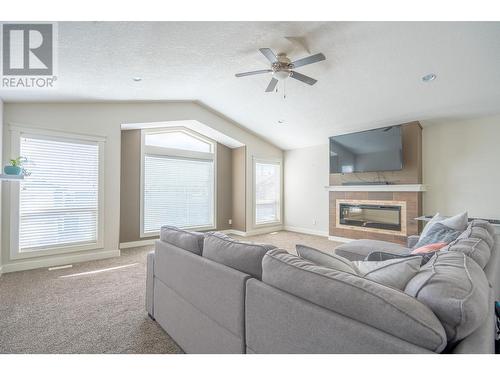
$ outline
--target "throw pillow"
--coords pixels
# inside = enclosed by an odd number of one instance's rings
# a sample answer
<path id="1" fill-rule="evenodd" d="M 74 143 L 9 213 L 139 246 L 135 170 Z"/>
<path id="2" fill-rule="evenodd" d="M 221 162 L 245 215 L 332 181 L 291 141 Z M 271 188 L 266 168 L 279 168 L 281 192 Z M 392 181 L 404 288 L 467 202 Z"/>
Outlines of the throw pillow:
<path id="1" fill-rule="evenodd" d="M 464 212 L 448 218 L 446 218 L 438 222 L 440 223 L 458 231 L 462 231 L 466 229 L 468 224 L 468 215 L 466 211 Z"/>
<path id="2" fill-rule="evenodd" d="M 420 235 L 420 237 L 421 237 L 425 236 L 431 227 L 436 223 L 440 221 L 445 219 L 444 217 L 439 214 L 441 213 L 436 213 L 431 219 L 424 227 Z"/>
<path id="3" fill-rule="evenodd" d="M 413 254 L 422 254 L 431 253 L 439 250 L 446 246 L 448 244 L 445 242 L 439 242 L 437 243 L 431 243 L 415 249 L 410 253 Z"/>
<path id="4" fill-rule="evenodd" d="M 297 244 L 296 249 L 298 256 L 302 258 L 310 261 L 318 265 L 354 274 L 357 274 L 357 270 L 353 266 L 352 262 L 347 259 L 337 255 L 333 254 L 329 254 L 308 246 Z"/>
<path id="5" fill-rule="evenodd" d="M 419 272 L 421 263 L 421 256 L 405 257 L 381 261 L 351 261 L 336 255 L 328 254 L 316 249 L 302 245 L 296 245 L 297 253 L 300 257 L 317 265 L 344 272 L 353 274 L 378 283 L 400 290 L 404 290 L 407 282 Z"/>
<path id="6" fill-rule="evenodd" d="M 435 253 L 407 254 L 395 254 L 384 252 L 376 251 L 369 254 L 364 260 L 367 261 L 383 261 L 392 259 L 396 259 L 414 257 L 419 256 L 421 259 L 421 266 L 427 263 L 432 257 Z"/>
<path id="7" fill-rule="evenodd" d="M 447 217 L 442 216 L 437 212 L 433 217 L 427 224 L 422 231 L 420 237 L 426 236 L 428 232 L 436 223 L 440 223 L 448 227 L 459 231 L 463 231 L 467 228 L 468 222 L 468 216 L 467 212 L 463 212 L 454 216 L 446 218 Z"/>
<path id="8" fill-rule="evenodd" d="M 432 226 L 425 235 L 426 236 L 421 236 L 415 247 L 417 249 L 425 245 L 432 244 L 440 242 L 444 242 L 447 244 L 453 241 L 459 237 L 462 231 L 457 230 L 449 227 L 439 222 L 432 225 Z"/>

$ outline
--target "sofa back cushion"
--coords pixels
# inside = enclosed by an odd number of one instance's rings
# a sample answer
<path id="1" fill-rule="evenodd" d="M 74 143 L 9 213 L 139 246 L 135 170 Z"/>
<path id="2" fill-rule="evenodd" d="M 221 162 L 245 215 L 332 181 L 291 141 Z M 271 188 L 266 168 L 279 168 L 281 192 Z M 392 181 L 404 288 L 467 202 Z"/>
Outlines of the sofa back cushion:
<path id="1" fill-rule="evenodd" d="M 262 259 L 267 251 L 275 248 L 275 246 L 263 244 L 256 244 L 237 241 L 229 238 L 225 238 L 216 234 L 206 233 L 205 238 L 203 252 L 203 256 L 209 259 L 233 268 L 257 278 L 261 280 L 262 272 Z"/>
<path id="2" fill-rule="evenodd" d="M 414 297 L 426 305 L 434 312 L 441 322 L 446 332 L 448 342 L 453 343 L 464 338 L 476 330 L 484 321 L 488 313 L 488 307 L 489 286 L 487 278 L 480 266 L 471 258 L 460 252 L 438 252 L 434 256 L 406 286 L 405 293 Z"/>
<path id="3" fill-rule="evenodd" d="M 319 250 L 303 245 L 296 245 L 296 250 L 299 256 L 317 265 L 326 267 L 345 272 L 351 273 L 379 283 L 388 286 L 401 290 L 403 291 L 408 281 L 418 273 L 422 259 L 420 256 L 404 257 L 381 261 L 351 261 L 335 254 L 328 254 Z"/>
<path id="4" fill-rule="evenodd" d="M 203 249 L 204 237 L 205 237 L 203 233 L 189 231 L 183 230 L 173 226 L 162 226 L 160 232 L 160 240 L 171 244 L 180 248 L 191 252 L 198 255 L 202 255 Z"/>
<path id="5" fill-rule="evenodd" d="M 268 252 L 264 257 L 262 264 L 263 269 L 262 280 L 267 284 L 325 308 L 378 329 L 414 344 L 436 352 L 442 351 L 446 345 L 446 335 L 440 322 L 429 308 L 417 300 L 399 291 L 353 274 L 323 267 L 279 249 L 275 249 Z"/>
<path id="6" fill-rule="evenodd" d="M 464 253 L 471 258 L 484 269 L 490 259 L 492 250 L 494 246 L 494 230 L 491 224 L 483 220 L 472 220 L 469 224 L 466 230 L 454 241 L 450 243 L 447 247 L 443 248 L 443 251 L 447 251 Z"/>

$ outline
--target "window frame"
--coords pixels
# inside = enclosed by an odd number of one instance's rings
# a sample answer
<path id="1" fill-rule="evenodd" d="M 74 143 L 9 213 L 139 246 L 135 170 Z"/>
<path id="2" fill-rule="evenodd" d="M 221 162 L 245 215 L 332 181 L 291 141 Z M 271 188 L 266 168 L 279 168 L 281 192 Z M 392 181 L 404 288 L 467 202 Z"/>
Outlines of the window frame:
<path id="1" fill-rule="evenodd" d="M 213 163 L 213 204 L 212 221 L 213 225 L 207 226 L 196 226 L 182 227 L 182 229 L 200 231 L 211 230 L 215 230 L 217 226 L 217 142 L 209 138 L 190 129 L 182 127 L 169 127 L 163 128 L 141 129 L 141 141 L 140 180 L 140 238 L 156 237 L 160 235 L 160 230 L 152 232 L 144 232 L 144 189 L 145 155 L 153 155 L 186 160 L 211 160 Z M 212 152 L 208 153 L 202 152 L 163 147 L 155 146 L 149 146 L 145 144 L 145 138 L 146 134 L 164 133 L 173 133 L 176 132 L 182 132 L 190 136 L 198 139 L 206 143 L 210 144 Z"/>
<path id="2" fill-rule="evenodd" d="M 263 158 L 253 157 L 252 164 L 252 170 L 253 168 L 252 177 L 253 178 L 252 185 L 252 211 L 253 223 L 254 227 L 268 227 L 273 226 L 282 225 L 283 221 L 283 168 L 283 164 L 281 159 L 271 158 Z M 279 194 L 278 211 L 277 209 L 278 216 L 278 220 L 269 221 L 258 223 L 256 215 L 257 202 L 256 193 L 257 188 L 256 183 L 256 164 L 273 164 L 279 166 L 279 184 L 280 182 Z"/>
<path id="3" fill-rule="evenodd" d="M 79 251 L 95 250 L 104 248 L 104 231 L 105 227 L 104 208 L 104 150 L 106 137 L 96 136 L 34 128 L 17 125 L 9 125 L 10 137 L 10 154 L 12 158 L 19 156 L 20 152 L 20 141 L 21 137 L 29 137 L 38 139 L 76 143 L 97 144 L 98 148 L 98 198 L 97 221 L 97 237 L 95 242 L 72 245 L 68 244 L 53 246 L 40 247 L 39 250 L 22 252 L 19 247 L 20 211 L 20 190 L 21 182 L 17 181 L 9 183 L 10 195 L 10 259 L 14 260 L 61 254 Z"/>

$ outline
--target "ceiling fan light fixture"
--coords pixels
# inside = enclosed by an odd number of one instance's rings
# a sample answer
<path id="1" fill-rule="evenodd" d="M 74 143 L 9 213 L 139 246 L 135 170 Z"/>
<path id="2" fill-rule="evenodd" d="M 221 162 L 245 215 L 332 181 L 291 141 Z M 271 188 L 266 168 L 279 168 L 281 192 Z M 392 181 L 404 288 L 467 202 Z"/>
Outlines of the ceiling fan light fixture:
<path id="1" fill-rule="evenodd" d="M 309 85 L 314 85 L 317 81 L 317 80 L 295 71 L 294 69 L 300 67 L 322 61 L 326 59 L 325 54 L 319 53 L 293 61 L 284 53 L 275 54 L 270 48 L 260 48 L 259 50 L 268 60 L 271 64 L 270 69 L 264 69 L 240 73 L 235 74 L 236 77 L 242 77 L 260 74 L 272 73 L 272 78 L 264 92 L 274 92 L 279 81 L 283 81 L 290 77 Z"/>
<path id="2" fill-rule="evenodd" d="M 286 70 L 280 70 L 273 72 L 273 76 L 277 79 L 279 80 L 283 80 L 289 77 L 290 75 L 290 71 Z"/>

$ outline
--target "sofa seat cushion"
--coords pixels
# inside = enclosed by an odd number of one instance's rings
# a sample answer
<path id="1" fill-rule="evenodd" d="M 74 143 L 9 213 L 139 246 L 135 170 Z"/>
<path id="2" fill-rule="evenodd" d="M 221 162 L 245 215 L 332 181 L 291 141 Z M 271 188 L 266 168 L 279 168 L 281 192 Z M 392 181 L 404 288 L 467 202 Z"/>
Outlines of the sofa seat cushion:
<path id="1" fill-rule="evenodd" d="M 494 246 L 494 237 L 492 234 L 494 230 L 491 224 L 482 220 L 472 220 L 469 224 L 466 230 L 454 241 L 450 243 L 447 247 L 443 248 L 443 251 L 460 252 L 465 254 L 471 258 L 484 269 L 488 263 Z"/>
<path id="2" fill-rule="evenodd" d="M 489 283 L 481 267 L 471 258 L 460 252 L 441 252 L 435 254 L 433 258 L 421 268 L 420 272 L 412 279 L 408 283 L 405 289 L 407 294 L 416 298 L 430 308 L 440 320 L 446 332 L 448 342 L 453 343 L 464 338 L 476 330 L 484 321 L 488 313 Z"/>
<path id="3" fill-rule="evenodd" d="M 405 255 L 410 253 L 410 249 L 400 245 L 384 241 L 362 239 L 364 240 L 357 240 L 346 243 L 336 247 L 334 251 L 336 255 L 338 255 L 353 261 L 357 261 L 364 260 L 371 252 L 382 252 L 400 255 Z"/>
<path id="4" fill-rule="evenodd" d="M 340 271 L 351 273 L 393 288 L 400 290 L 404 290 L 408 281 L 416 275 L 420 269 L 421 261 L 421 257 L 419 256 L 392 259 L 381 261 L 349 261 L 349 260 L 334 254 L 328 254 L 319 250 L 303 245 L 296 245 L 296 251 L 300 257 L 310 261 L 317 265 L 334 269 Z"/>
<path id="5" fill-rule="evenodd" d="M 173 226 L 162 226 L 160 232 L 160 240 L 161 240 L 177 247 L 191 252 L 198 255 L 202 255 L 203 249 L 204 237 L 205 237 L 203 233 L 189 231 L 183 230 Z"/>
<path id="6" fill-rule="evenodd" d="M 350 273 L 340 271 L 320 266 L 280 249 L 275 249 L 268 252 L 264 257 L 262 264 L 263 269 L 262 280 L 267 284 L 332 311 L 376 328 L 387 333 L 432 351 L 439 352 L 446 347 L 446 334 L 440 322 L 429 308 L 417 300 L 402 292 Z"/>
<path id="7" fill-rule="evenodd" d="M 266 252 L 276 247 L 272 245 L 248 243 L 249 242 L 242 242 L 226 237 L 211 233 L 206 233 L 205 238 L 203 256 L 209 259 L 233 268 L 257 278 L 261 280 L 262 272 L 262 260 Z"/>

